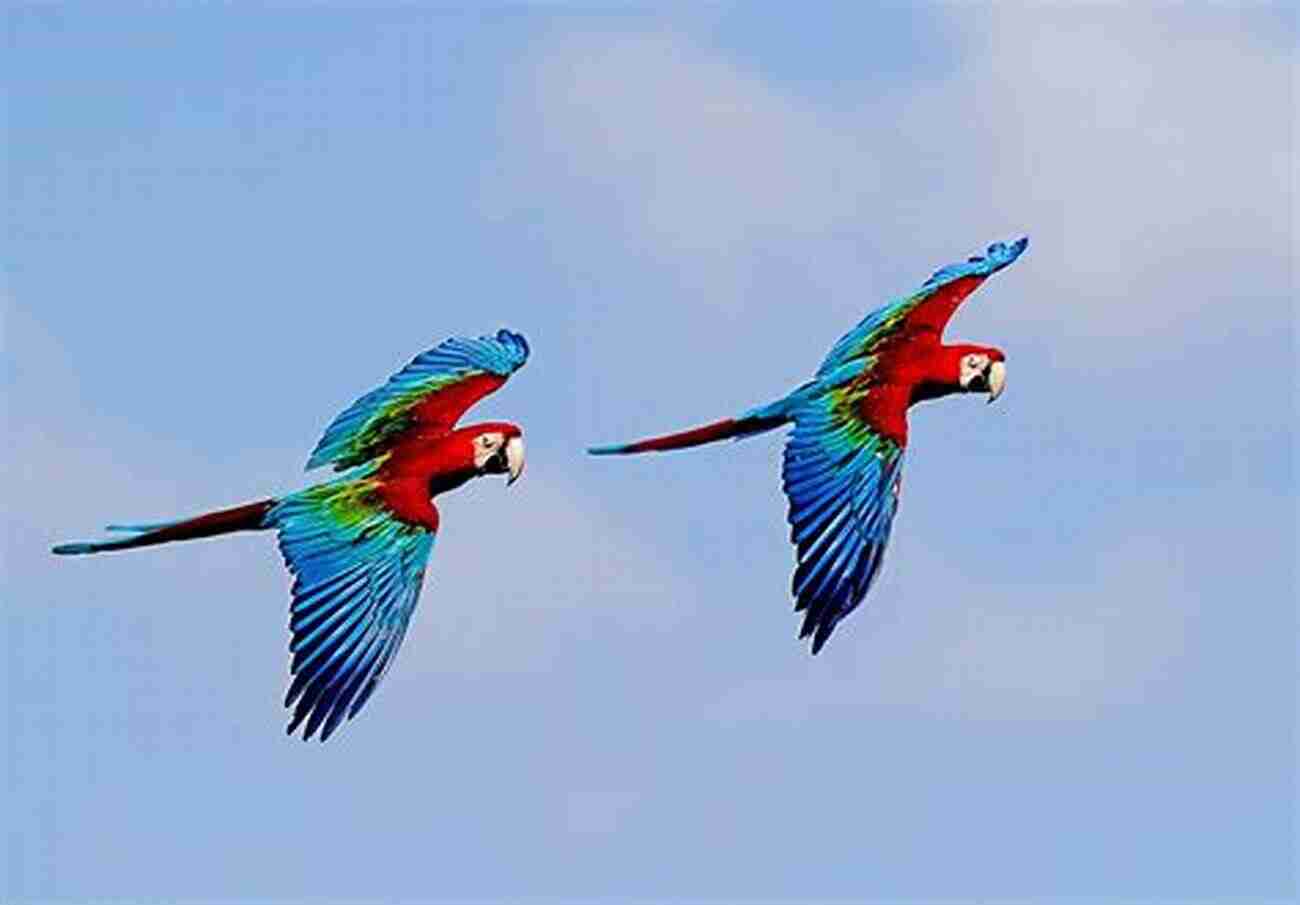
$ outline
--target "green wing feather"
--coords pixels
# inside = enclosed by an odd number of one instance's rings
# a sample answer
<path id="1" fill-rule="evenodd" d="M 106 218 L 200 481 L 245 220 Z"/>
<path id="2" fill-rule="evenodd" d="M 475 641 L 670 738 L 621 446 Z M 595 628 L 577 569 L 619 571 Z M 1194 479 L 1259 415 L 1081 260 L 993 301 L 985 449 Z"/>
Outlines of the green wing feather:
<path id="1" fill-rule="evenodd" d="M 339 471 L 366 462 L 385 452 L 401 434 L 419 423 L 450 430 L 467 408 L 496 389 L 528 359 L 529 347 L 523 336 L 504 329 L 491 337 L 450 339 L 416 357 L 384 385 L 368 393 L 336 417 L 325 432 L 308 461 L 308 469 L 330 464 Z"/>
<path id="2" fill-rule="evenodd" d="M 402 643 L 417 602 L 434 540 L 432 531 L 394 519 L 379 501 L 373 463 L 335 481 L 315 486 L 283 498 L 266 515 L 267 524 L 277 530 L 282 557 L 294 578 L 291 609 L 292 681 L 284 703 L 295 708 L 287 731 L 291 734 L 305 721 L 304 740 L 319 731 L 324 742 L 343 720 L 357 715 L 390 667 Z"/>
<path id="3" fill-rule="evenodd" d="M 911 329 L 927 329 L 936 331 L 936 339 L 957 305 L 987 277 L 1013 263 L 1027 247 L 1028 239 L 1023 237 L 1011 243 L 998 242 L 989 246 L 984 256 L 975 256 L 962 263 L 948 265 L 933 274 L 918 291 L 873 311 L 836 343 L 821 365 L 817 375 L 822 378 L 854 360 L 869 357 L 885 343 L 904 335 Z"/>

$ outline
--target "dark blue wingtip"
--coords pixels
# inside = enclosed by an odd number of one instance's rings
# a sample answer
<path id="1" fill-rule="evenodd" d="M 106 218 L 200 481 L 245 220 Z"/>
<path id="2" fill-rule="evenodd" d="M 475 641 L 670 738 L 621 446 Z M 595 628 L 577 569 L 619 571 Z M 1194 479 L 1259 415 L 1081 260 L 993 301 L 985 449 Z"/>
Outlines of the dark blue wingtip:
<path id="1" fill-rule="evenodd" d="M 989 246 L 986 253 L 986 259 L 994 272 L 1014 262 L 1027 248 L 1029 241 L 1027 235 L 1009 243 L 998 242 Z"/>
<path id="2" fill-rule="evenodd" d="M 505 344 L 510 344 L 518 346 L 521 350 L 524 358 L 527 358 L 531 351 L 528 343 L 523 335 L 505 328 L 501 328 L 496 335 L 497 340 Z"/>
<path id="3" fill-rule="evenodd" d="M 931 289 L 939 287 L 960 278 L 973 276 L 986 277 L 1006 267 L 1015 261 L 1028 246 L 1028 237 L 1022 237 L 1009 243 L 997 242 L 988 247 L 984 256 L 972 256 L 963 263 L 951 264 L 936 271 L 926 282 L 925 287 Z"/>
<path id="4" fill-rule="evenodd" d="M 51 552 L 55 555 L 83 555 L 98 552 L 99 544 L 82 542 L 80 543 L 66 543 L 57 545 L 51 548 Z"/>

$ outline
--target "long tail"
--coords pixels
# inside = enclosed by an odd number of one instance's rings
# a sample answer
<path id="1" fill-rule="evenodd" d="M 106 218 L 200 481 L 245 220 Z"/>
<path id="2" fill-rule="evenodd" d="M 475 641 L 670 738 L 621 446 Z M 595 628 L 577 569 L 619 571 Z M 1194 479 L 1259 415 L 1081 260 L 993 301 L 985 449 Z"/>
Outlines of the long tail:
<path id="1" fill-rule="evenodd" d="M 111 532 L 129 533 L 133 536 L 118 539 L 94 542 L 78 542 L 61 544 L 52 548 L 53 553 L 59 555 L 78 555 L 120 550 L 199 538 L 246 530 L 258 530 L 270 527 L 265 522 L 265 516 L 276 503 L 275 499 L 267 499 L 228 509 L 211 512 L 189 519 L 167 523 L 132 525 L 110 525 L 105 529 Z"/>
<path id="2" fill-rule="evenodd" d="M 741 438 L 776 429 L 791 420 L 793 410 L 801 400 L 807 388 L 805 387 L 774 403 L 751 410 L 736 418 L 726 419 L 688 430 L 629 443 L 588 447 L 588 453 L 594 455 L 613 455 L 682 449 L 731 438 Z"/>

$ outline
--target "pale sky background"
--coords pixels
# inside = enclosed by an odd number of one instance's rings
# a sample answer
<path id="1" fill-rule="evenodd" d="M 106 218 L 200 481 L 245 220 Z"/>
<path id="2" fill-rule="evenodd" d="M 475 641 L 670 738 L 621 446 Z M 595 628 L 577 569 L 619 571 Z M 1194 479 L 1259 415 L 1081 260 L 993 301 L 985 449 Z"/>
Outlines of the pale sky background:
<path id="1" fill-rule="evenodd" d="M 7 900 L 258 901 L 602 900 L 1290 901 L 1295 891 L 1296 617 L 1294 259 L 1296 19 L 1282 6 L 963 6 L 878 9 L 767 4 L 602 13 L 600 4 L 476 9 L 202 4 L 147 12 L 39 5 L 10 8 L 4 53 L 8 106 L 4 311 Z M 531 457 L 523 482 L 478 481 L 440 502 L 445 519 L 419 611 L 395 667 L 364 713 L 323 746 L 284 737 L 288 582 L 270 535 L 246 535 L 108 557 L 56 561 L 47 548 L 112 521 L 185 515 L 302 486 L 305 457 L 334 413 L 439 339 L 518 328 L 533 346 L 530 364 L 475 414 L 523 423 Z M 1010 387 L 997 406 L 956 398 L 915 411 L 900 515 L 881 582 L 816 659 L 796 639 L 777 435 L 662 457 L 592 461 L 581 448 L 724 418 L 796 386 L 861 315 L 952 261 L 1025 232 L 1031 250 L 963 307 L 950 335 L 1007 350 Z"/>

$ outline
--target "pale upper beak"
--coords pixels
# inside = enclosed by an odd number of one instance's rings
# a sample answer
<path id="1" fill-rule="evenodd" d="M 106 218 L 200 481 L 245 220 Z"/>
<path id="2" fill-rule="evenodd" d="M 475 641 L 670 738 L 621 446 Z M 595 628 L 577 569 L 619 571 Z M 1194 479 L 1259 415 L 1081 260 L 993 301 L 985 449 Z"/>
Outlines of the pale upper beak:
<path id="1" fill-rule="evenodd" d="M 522 437 L 515 436 L 508 439 L 505 448 L 505 453 L 508 475 L 507 486 L 513 484 L 520 476 L 524 470 L 525 458 L 524 445 Z"/>
<path id="2" fill-rule="evenodd" d="M 988 370 L 987 380 L 989 395 L 988 403 L 990 404 L 1002 394 L 1006 383 L 1006 367 L 1004 361 L 993 361 Z"/>

